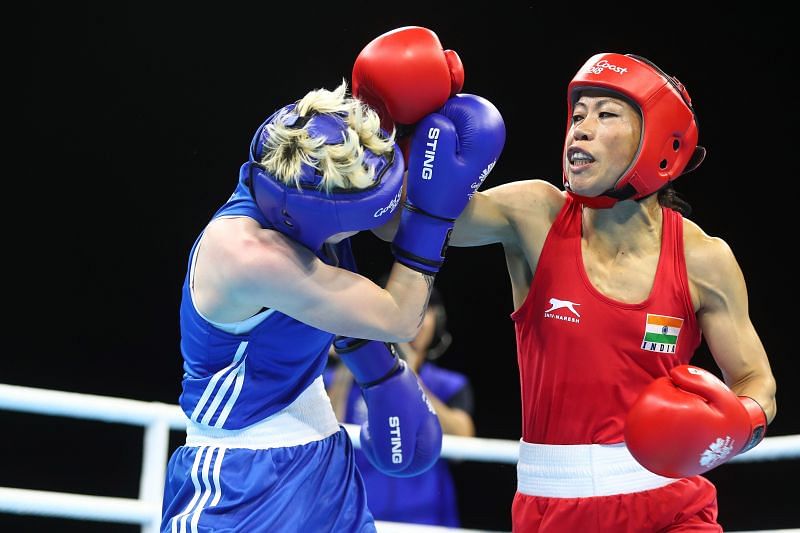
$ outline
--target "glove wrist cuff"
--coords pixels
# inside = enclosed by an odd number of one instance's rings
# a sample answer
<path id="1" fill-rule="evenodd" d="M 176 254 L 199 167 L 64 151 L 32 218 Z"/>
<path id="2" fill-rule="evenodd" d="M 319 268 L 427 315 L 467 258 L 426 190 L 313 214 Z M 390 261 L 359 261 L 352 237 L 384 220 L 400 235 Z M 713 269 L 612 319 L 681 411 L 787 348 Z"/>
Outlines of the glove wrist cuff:
<path id="1" fill-rule="evenodd" d="M 416 214 L 428 217 L 442 222 L 446 224 L 453 225 L 456 219 L 436 215 L 422 209 L 406 201 L 403 206 L 406 212 L 409 213 Z"/>
<path id="2" fill-rule="evenodd" d="M 436 216 L 414 207 L 406 204 L 401 215 L 399 227 L 392 244 L 392 250 L 397 260 L 408 267 L 428 275 L 435 275 L 443 264 L 454 224 L 454 220 Z"/>
<path id="3" fill-rule="evenodd" d="M 391 249 L 396 261 L 413 270 L 429 276 L 435 276 L 443 265 L 443 261 L 432 261 L 416 255 L 399 247 L 393 243 Z"/>
<path id="4" fill-rule="evenodd" d="M 748 415 L 750 420 L 751 429 L 749 438 L 744 446 L 738 453 L 743 453 L 755 447 L 764 437 L 766 432 L 767 422 L 766 413 L 759 403 L 752 398 L 747 396 L 738 396 Z"/>
<path id="5" fill-rule="evenodd" d="M 356 382 L 362 389 L 376 385 L 385 381 L 395 374 L 400 367 L 400 360 L 393 345 L 376 341 L 346 337 L 337 337 L 334 342 L 334 348 L 344 364 L 349 368 Z"/>

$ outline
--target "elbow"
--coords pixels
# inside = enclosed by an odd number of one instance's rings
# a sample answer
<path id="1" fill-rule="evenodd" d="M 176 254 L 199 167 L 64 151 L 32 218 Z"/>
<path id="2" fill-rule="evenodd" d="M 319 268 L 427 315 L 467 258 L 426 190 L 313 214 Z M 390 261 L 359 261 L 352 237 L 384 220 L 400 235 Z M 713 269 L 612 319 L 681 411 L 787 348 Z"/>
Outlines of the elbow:
<path id="1" fill-rule="evenodd" d="M 776 399 L 777 385 L 774 376 L 770 373 L 765 381 L 762 383 L 761 390 L 756 392 L 752 397 L 760 404 L 765 413 L 768 424 L 774 419 L 777 413 L 777 406 Z"/>
<path id="2" fill-rule="evenodd" d="M 771 423 L 775 417 L 777 413 L 776 388 L 776 384 L 773 377 L 768 400 L 764 406 L 763 406 L 768 423 Z"/>
<path id="3" fill-rule="evenodd" d="M 391 343 L 408 343 L 416 337 L 419 329 L 417 324 L 409 325 L 396 322 L 391 323 L 378 326 L 369 334 L 354 335 L 357 337 L 366 338 Z"/>
<path id="4" fill-rule="evenodd" d="M 776 382 L 771 372 L 758 378 L 746 382 L 742 385 L 732 388 L 738 396 L 746 396 L 754 400 L 763 410 L 769 425 L 775 417 L 777 412 L 776 395 Z"/>
<path id="5" fill-rule="evenodd" d="M 461 434 L 462 436 L 471 438 L 476 436 L 474 425 L 470 422 L 469 424 L 465 424 L 465 426 Z"/>
<path id="6" fill-rule="evenodd" d="M 404 326 L 400 329 L 398 329 L 393 333 L 396 335 L 391 342 L 408 343 L 415 339 L 420 329 L 421 324 L 415 323 L 409 323 L 411 324 L 402 325 L 400 326 Z"/>
<path id="7" fill-rule="evenodd" d="M 474 423 L 471 416 L 464 412 L 463 436 L 468 437 L 475 437 L 476 433 Z"/>
<path id="8" fill-rule="evenodd" d="M 411 316 L 407 318 L 401 318 L 395 315 L 390 318 L 389 323 L 384 324 L 385 332 L 389 338 L 387 342 L 404 343 L 411 342 L 418 334 L 422 326 L 422 322 L 418 316 Z"/>
<path id="9" fill-rule="evenodd" d="M 769 407 L 765 409 L 765 413 L 767 418 L 767 423 L 770 424 L 774 419 L 777 414 L 777 403 L 774 398 Z"/>

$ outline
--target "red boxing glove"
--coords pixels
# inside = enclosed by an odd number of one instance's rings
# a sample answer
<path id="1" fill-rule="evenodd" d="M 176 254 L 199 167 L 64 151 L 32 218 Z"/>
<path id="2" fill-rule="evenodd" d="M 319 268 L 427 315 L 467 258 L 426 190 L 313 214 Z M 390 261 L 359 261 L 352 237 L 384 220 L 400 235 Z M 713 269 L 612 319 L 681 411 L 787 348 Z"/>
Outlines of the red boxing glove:
<path id="1" fill-rule="evenodd" d="M 390 132 L 396 124 L 413 125 L 429 113 L 439 109 L 453 95 L 462 89 L 464 81 L 464 69 L 457 52 L 443 49 L 438 37 L 433 31 L 422 27 L 410 26 L 396 29 L 383 34 L 367 44 L 357 57 L 352 71 L 352 94 L 370 106 L 380 115 L 382 128 Z"/>
<path id="2" fill-rule="evenodd" d="M 763 439 L 767 423 L 766 416 L 759 404 L 749 397 L 737 397 L 724 383 L 711 373 L 695 366 L 682 365 L 672 369 L 669 377 L 658 378 L 645 389 L 634 403 L 626 418 L 625 438 L 628 449 L 637 461 L 648 470 L 665 477 L 678 478 L 701 474 L 726 462 L 736 455 L 752 448 Z"/>

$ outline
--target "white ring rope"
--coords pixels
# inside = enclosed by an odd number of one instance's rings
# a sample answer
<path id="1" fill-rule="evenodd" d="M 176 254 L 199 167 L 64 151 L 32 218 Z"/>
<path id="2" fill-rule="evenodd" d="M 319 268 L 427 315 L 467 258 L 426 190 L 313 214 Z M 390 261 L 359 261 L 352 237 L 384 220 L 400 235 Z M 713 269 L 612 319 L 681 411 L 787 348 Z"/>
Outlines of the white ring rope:
<path id="1" fill-rule="evenodd" d="M 135 400 L 0 384 L 0 409 L 46 415 L 98 420 L 108 422 L 147 426 L 156 421 L 165 421 L 172 430 L 185 430 L 186 417 L 179 406 L 156 402 L 146 402 Z M 462 437 L 446 435 L 443 441 L 442 456 L 449 459 L 497 462 L 516 465 L 520 442 L 513 440 Z M 767 437 L 755 448 L 731 460 L 737 462 L 794 459 L 800 458 L 800 435 Z M 360 447 L 359 425 L 343 424 L 356 447 Z"/>
<path id="2" fill-rule="evenodd" d="M 0 410 L 85 419 L 142 426 L 145 428 L 142 473 L 139 499 L 114 498 L 0 487 L 0 512 L 40 515 L 78 519 L 141 524 L 143 533 L 157 533 L 160 517 L 161 501 L 168 451 L 170 430 L 185 430 L 186 416 L 177 405 L 0 384 Z M 498 439 L 473 438 L 444 435 L 441 457 L 452 459 L 516 464 L 519 451 L 519 441 Z M 741 462 L 796 459 L 800 458 L 800 435 L 768 437 L 752 450 L 734 458 L 731 462 Z M 356 448 L 360 447 L 359 425 L 343 424 Z M 400 524 L 380 523 L 380 531 L 399 531 Z M 443 531 L 443 528 L 428 528 L 427 531 Z M 408 531 L 422 531 L 409 526 Z"/>

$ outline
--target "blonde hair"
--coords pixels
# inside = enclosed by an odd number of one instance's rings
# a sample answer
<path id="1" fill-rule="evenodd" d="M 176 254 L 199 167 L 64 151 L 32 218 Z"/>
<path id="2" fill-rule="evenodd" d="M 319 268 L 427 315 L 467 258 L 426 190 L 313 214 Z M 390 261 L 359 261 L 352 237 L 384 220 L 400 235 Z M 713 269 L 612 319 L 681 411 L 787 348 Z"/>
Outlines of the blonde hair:
<path id="1" fill-rule="evenodd" d="M 293 184 L 300 188 L 300 176 L 303 163 L 316 168 L 322 177 L 320 188 L 328 192 L 335 187 L 361 189 L 373 184 L 375 168 L 367 166 L 364 160 L 365 148 L 378 155 L 383 155 L 394 150 L 394 131 L 388 139 L 382 136 L 380 130 L 380 119 L 377 113 L 360 101 L 347 96 L 347 84 L 344 79 L 342 84 L 332 91 L 321 89 L 312 90 L 299 101 L 293 111 L 287 111 L 277 116 L 274 121 L 266 126 L 268 135 L 261 162 L 268 171 L 286 184 Z M 338 144 L 325 144 L 325 138 L 312 138 L 307 131 L 307 124 L 300 128 L 295 128 L 285 125 L 290 115 L 310 116 L 317 113 L 340 114 L 348 126 L 342 133 L 342 142 Z"/>

